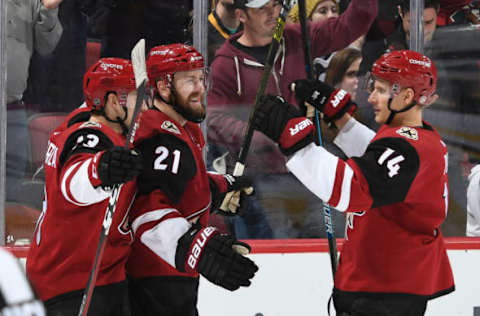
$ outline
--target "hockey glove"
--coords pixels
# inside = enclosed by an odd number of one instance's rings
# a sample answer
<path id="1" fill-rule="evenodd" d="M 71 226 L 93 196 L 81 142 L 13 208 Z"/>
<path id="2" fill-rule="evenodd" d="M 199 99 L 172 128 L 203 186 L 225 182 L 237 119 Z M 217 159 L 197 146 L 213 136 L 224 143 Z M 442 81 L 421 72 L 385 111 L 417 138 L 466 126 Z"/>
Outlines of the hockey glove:
<path id="1" fill-rule="evenodd" d="M 181 272 L 198 272 L 209 281 L 233 292 L 241 286 L 247 287 L 251 284 L 250 280 L 258 269 L 257 265 L 251 260 L 243 255 L 250 251 L 250 246 L 237 240 L 232 236 L 224 234 L 220 234 L 216 228 L 211 226 L 203 228 L 199 224 L 195 224 L 179 239 L 176 252 L 175 259 L 176 268 Z"/>
<path id="2" fill-rule="evenodd" d="M 124 183 L 131 180 L 141 172 L 143 164 L 141 156 L 135 151 L 120 146 L 116 146 L 109 149 L 97 153 L 94 157 L 91 166 L 91 172 L 89 172 L 91 181 L 94 187 L 102 186 L 103 187 L 107 187 L 117 184 Z"/>
<path id="3" fill-rule="evenodd" d="M 212 202 L 211 209 L 214 211 L 218 211 L 224 215 L 235 215 L 241 213 L 241 210 L 247 206 L 247 196 L 252 195 L 254 191 L 251 178 L 247 176 L 238 176 L 238 177 L 228 174 L 224 175 L 210 172 L 208 174 L 212 198 Z M 222 204 L 228 192 L 233 192 L 233 193 L 230 199 Z"/>
<path id="4" fill-rule="evenodd" d="M 309 119 L 301 116 L 297 108 L 290 104 L 286 103 L 282 97 L 269 95 L 263 95 L 260 100 L 260 104 L 255 113 L 253 123 L 255 128 L 263 133 L 274 141 L 278 143 L 283 154 L 290 155 L 309 144 L 313 141 L 313 133 L 314 129 L 313 124 Z"/>
<path id="5" fill-rule="evenodd" d="M 353 114 L 357 107 L 356 104 L 351 101 L 351 96 L 344 89 L 337 89 L 317 80 L 300 79 L 291 84 L 291 90 L 295 92 L 296 99 L 300 104 L 305 102 L 313 106 L 318 110 L 323 113 L 323 118 L 325 122 L 330 123 L 337 119 L 341 118 L 346 113 Z"/>

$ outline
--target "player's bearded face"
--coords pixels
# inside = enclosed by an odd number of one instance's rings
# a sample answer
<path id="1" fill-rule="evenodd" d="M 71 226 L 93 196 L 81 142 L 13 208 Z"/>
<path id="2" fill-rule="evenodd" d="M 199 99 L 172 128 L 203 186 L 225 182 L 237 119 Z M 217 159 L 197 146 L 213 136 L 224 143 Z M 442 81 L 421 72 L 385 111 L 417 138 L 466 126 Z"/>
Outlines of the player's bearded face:
<path id="1" fill-rule="evenodd" d="M 206 90 L 205 85 L 205 73 L 203 69 L 198 70 L 177 72 L 174 77 L 174 82 L 176 102 L 179 107 L 191 117 L 200 120 L 200 121 L 205 118 L 206 113 L 204 104 L 202 104 L 204 96 Z"/>

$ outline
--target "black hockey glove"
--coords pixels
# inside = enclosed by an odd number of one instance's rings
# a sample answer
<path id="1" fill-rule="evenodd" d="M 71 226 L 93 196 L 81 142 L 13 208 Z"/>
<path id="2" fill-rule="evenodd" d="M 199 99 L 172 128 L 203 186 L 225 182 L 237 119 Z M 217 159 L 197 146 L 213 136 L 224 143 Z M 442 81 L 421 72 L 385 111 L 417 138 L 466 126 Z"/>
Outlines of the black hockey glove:
<path id="1" fill-rule="evenodd" d="M 295 96 L 299 104 L 303 103 L 307 103 L 313 106 L 318 110 L 323 113 L 323 118 L 325 122 L 330 123 L 337 119 L 341 118 L 346 113 L 353 114 L 357 107 L 356 104 L 351 101 L 351 96 L 344 89 L 337 89 L 317 80 L 300 79 L 291 84 L 291 90 L 295 92 Z"/>
<path id="2" fill-rule="evenodd" d="M 141 172 L 143 164 L 141 156 L 136 151 L 119 146 L 116 146 L 96 154 L 91 167 L 97 171 L 91 170 L 92 178 L 91 176 L 92 183 L 95 187 L 100 186 L 106 187 L 126 182 L 131 180 Z M 98 173 L 98 177 L 94 176 Z"/>
<path id="3" fill-rule="evenodd" d="M 253 123 L 255 128 L 263 133 L 277 143 L 278 143 L 283 154 L 290 155 L 309 144 L 313 141 L 313 133 L 314 129 L 313 124 L 309 119 L 301 116 L 299 110 L 291 104 L 286 103 L 282 97 L 269 95 L 263 95 L 259 101 L 259 106 L 254 115 Z"/>
<path id="4" fill-rule="evenodd" d="M 208 172 L 210 186 L 212 198 L 211 211 L 217 211 L 224 215 L 236 215 L 242 212 L 242 211 L 247 205 L 247 196 L 252 195 L 254 192 L 252 179 L 248 176 L 238 176 L 238 177 L 228 174 L 223 175 L 218 173 Z M 229 200 L 224 202 L 225 196 L 230 192 L 234 192 Z"/>
<path id="5" fill-rule="evenodd" d="M 179 239 L 176 252 L 175 259 L 176 268 L 181 272 L 198 272 L 209 281 L 233 292 L 241 286 L 247 287 L 251 284 L 251 280 L 258 269 L 257 265 L 251 260 L 245 256 L 250 250 L 250 246 L 237 240 L 232 236 L 224 234 L 220 234 L 216 228 L 211 226 L 203 228 L 199 224 L 195 224 Z"/>

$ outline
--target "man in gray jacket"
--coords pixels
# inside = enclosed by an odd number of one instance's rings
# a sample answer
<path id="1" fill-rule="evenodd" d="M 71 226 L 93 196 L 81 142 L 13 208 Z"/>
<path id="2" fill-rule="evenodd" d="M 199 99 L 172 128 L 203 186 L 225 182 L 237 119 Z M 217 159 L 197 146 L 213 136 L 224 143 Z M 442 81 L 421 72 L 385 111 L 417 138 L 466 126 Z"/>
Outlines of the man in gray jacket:
<path id="1" fill-rule="evenodd" d="M 22 100 L 27 84 L 29 65 L 34 50 L 41 55 L 50 54 L 56 46 L 62 34 L 62 27 L 58 19 L 58 6 L 63 0 L 7 0 L 7 112 L 7 201 L 19 201 L 21 183 L 24 179 L 29 155 L 30 145 L 27 124 L 27 113 Z"/>

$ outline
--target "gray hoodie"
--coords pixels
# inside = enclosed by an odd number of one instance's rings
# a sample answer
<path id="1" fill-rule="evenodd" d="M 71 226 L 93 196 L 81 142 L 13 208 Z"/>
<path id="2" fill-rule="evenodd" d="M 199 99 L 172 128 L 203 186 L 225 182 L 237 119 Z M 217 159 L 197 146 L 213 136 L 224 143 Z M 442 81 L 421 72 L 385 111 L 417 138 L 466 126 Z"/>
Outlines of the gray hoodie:
<path id="1" fill-rule="evenodd" d="M 46 55 L 52 52 L 56 46 L 61 36 L 63 30 L 61 24 L 58 19 L 58 9 L 46 9 L 40 0 L 7 0 L 7 103 L 9 103 L 21 100 L 27 84 L 28 74 L 30 59 L 34 50 L 41 55 Z"/>

